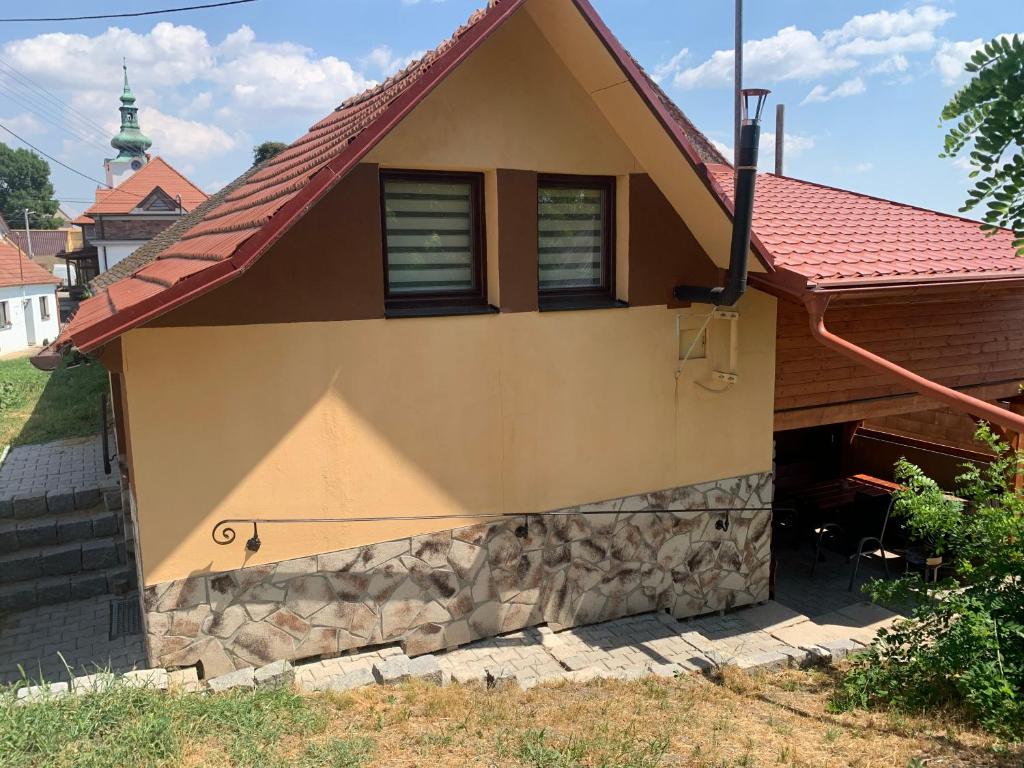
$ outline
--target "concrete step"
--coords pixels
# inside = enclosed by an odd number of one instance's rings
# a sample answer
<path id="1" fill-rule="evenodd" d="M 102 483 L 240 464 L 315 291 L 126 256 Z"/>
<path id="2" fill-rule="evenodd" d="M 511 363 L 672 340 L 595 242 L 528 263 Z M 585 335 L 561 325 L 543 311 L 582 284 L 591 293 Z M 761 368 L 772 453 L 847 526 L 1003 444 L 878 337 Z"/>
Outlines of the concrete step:
<path id="1" fill-rule="evenodd" d="M 48 576 L 7 584 L 0 584 L 0 614 L 28 610 L 34 607 L 68 602 L 108 594 L 117 595 L 127 593 L 137 587 L 137 577 L 134 565 L 119 565 L 114 567 L 69 575 Z"/>
<path id="2" fill-rule="evenodd" d="M 101 487 L 52 489 L 44 494 L 17 494 L 10 496 L 0 496 L 0 519 L 30 519 L 72 513 L 78 510 L 90 509 L 102 504 L 110 511 L 119 511 L 122 506 L 120 487 L 115 484 Z"/>
<path id="3" fill-rule="evenodd" d="M 0 520 L 0 556 L 23 550 L 47 545 L 71 543 L 112 536 L 121 532 L 122 512 L 107 510 L 103 504 L 89 509 L 62 514 L 15 520 Z"/>
<path id="4" fill-rule="evenodd" d="M 10 585 L 17 582 L 32 581 L 45 577 L 75 575 L 83 572 L 100 571 L 127 563 L 123 536 L 115 535 L 74 542 L 49 544 L 17 550 L 0 556 L 0 586 Z"/>

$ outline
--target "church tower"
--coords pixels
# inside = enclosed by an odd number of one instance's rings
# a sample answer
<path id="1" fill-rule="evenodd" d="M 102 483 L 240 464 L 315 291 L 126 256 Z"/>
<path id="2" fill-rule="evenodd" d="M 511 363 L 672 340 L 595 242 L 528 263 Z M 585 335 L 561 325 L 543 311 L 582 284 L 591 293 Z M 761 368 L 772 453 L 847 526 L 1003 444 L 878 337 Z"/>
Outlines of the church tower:
<path id="1" fill-rule="evenodd" d="M 135 105 L 135 99 L 128 81 L 126 63 L 123 67 L 124 73 L 124 82 L 120 108 L 121 122 L 120 132 L 111 140 L 111 146 L 118 150 L 116 158 L 105 160 L 106 181 L 109 186 L 116 186 L 145 165 L 150 160 L 146 152 L 153 143 L 140 129 L 138 119 L 138 109 Z"/>

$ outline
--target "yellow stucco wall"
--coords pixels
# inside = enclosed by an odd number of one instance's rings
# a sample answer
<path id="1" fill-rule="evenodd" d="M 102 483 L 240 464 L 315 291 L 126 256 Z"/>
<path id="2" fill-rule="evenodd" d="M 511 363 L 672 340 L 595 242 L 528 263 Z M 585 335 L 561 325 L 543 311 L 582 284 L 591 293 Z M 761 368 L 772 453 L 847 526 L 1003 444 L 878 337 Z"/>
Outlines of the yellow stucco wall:
<path id="1" fill-rule="evenodd" d="M 687 315 L 689 328 L 709 307 L 680 311 L 656 307 L 556 313 L 195 328 L 142 328 L 122 338 L 144 582 L 154 584 L 199 573 L 326 552 L 476 522 L 471 519 L 367 524 L 264 527 L 260 553 L 246 554 L 243 543 L 252 530 L 240 526 L 235 544 L 221 548 L 210 540 L 214 522 L 231 517 L 344 517 L 538 512 L 659 489 L 770 470 L 774 375 L 775 299 L 752 291 L 741 301 L 739 383 L 718 393 L 709 373 L 727 366 L 727 324 L 712 325 L 708 359 L 689 361 L 678 378 L 677 314 Z M 628 173 L 694 173 L 663 140 L 632 152 L 620 136 L 649 138 L 650 121 L 624 118 L 606 104 L 599 107 L 524 11 L 518 13 L 409 116 L 367 159 L 384 166 L 485 172 L 491 301 L 498 299 L 494 168 L 611 175 L 619 177 L 618 295 L 626 297 Z M 694 176 L 665 191 L 684 219 L 703 235 L 714 261 L 727 262 L 728 220 Z"/>
<path id="2" fill-rule="evenodd" d="M 715 394 L 695 384 L 724 362 L 712 337 L 712 358 L 688 362 L 677 384 L 676 311 L 655 307 L 601 311 L 234 327 L 141 329 L 125 335 L 124 352 L 145 580 L 150 585 L 199 572 L 274 561 L 453 527 L 458 521 L 264 528 L 262 550 L 248 561 L 240 540 L 228 548 L 213 544 L 209 534 L 216 520 L 228 517 L 351 517 L 380 515 L 532 512 L 771 469 L 775 299 L 752 292 L 741 302 L 740 384 Z"/>

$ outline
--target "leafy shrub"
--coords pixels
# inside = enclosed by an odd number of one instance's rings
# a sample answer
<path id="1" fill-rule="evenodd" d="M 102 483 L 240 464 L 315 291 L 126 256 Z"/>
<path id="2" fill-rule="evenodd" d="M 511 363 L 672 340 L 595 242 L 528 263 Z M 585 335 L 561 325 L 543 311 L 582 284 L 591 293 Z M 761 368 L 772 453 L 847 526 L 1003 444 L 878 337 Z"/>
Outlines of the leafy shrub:
<path id="1" fill-rule="evenodd" d="M 995 450 L 997 458 L 987 467 L 970 466 L 958 480 L 958 500 L 948 496 L 917 467 L 903 460 L 897 464 L 897 479 L 905 489 L 897 494 L 895 511 L 912 534 L 929 543 L 933 552 L 953 561 L 955 575 L 931 585 L 915 574 L 892 581 L 873 581 L 864 588 L 877 601 L 911 607 L 909 617 L 880 632 L 869 649 L 855 660 L 832 704 L 839 709 L 880 706 L 919 711 L 938 706 L 960 706 L 991 732 L 1014 738 L 1024 737 L 1024 496 L 1014 488 L 1014 476 L 1024 465 L 1024 456 L 999 443 L 988 428 L 982 427 L 978 435 Z"/>

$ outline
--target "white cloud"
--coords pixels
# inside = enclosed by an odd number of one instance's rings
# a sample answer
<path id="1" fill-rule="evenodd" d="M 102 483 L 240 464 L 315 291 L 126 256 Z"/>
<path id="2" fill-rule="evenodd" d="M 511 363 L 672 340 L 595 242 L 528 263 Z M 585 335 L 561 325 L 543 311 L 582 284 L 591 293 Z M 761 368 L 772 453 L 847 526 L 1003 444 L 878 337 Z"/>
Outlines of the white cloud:
<path id="1" fill-rule="evenodd" d="M 268 130 L 267 125 L 289 125 L 283 138 L 290 138 L 348 98 L 377 82 L 348 62 L 333 56 L 318 57 L 312 49 L 291 42 L 262 42 L 251 28 L 244 24 L 218 42 L 210 40 L 206 32 L 193 26 L 160 22 L 144 33 L 113 26 L 95 35 L 51 33 L 0 43 L 0 58 L 62 98 L 77 112 L 64 113 L 64 121 L 79 133 L 88 132 L 91 142 L 69 142 L 59 156 L 85 170 L 98 160 L 118 126 L 117 99 L 120 92 L 122 56 L 127 58 L 129 77 L 136 94 L 142 128 L 154 140 L 153 150 L 178 166 L 238 149 L 250 140 L 248 132 Z M 390 56 L 388 67 L 401 65 L 401 57 Z M 39 134 L 38 125 L 27 132 Z"/>
<path id="2" fill-rule="evenodd" d="M 855 165 L 853 170 L 857 173 L 864 173 L 869 172 L 874 168 L 873 163 L 869 162 L 862 162 Z"/>
<path id="3" fill-rule="evenodd" d="M 871 74 L 901 74 L 906 72 L 909 67 L 909 60 L 902 54 L 897 53 L 885 59 L 873 67 L 870 71 Z"/>
<path id="4" fill-rule="evenodd" d="M 47 132 L 47 126 L 30 113 L 25 112 L 8 117 L 0 116 L 0 122 L 7 126 L 13 131 L 22 135 L 37 133 L 35 134 Z M 0 136 L 0 141 L 6 141 L 6 136 Z"/>
<path id="5" fill-rule="evenodd" d="M 854 59 L 835 55 L 811 32 L 791 26 L 779 30 L 773 37 L 745 42 L 743 47 L 745 76 L 749 82 L 767 83 L 795 79 L 810 79 L 854 67 L 857 63 Z M 702 64 L 678 72 L 673 81 L 676 86 L 685 89 L 728 85 L 733 81 L 734 55 L 733 50 L 718 50 Z"/>
<path id="6" fill-rule="evenodd" d="M 656 82 L 660 84 L 667 78 L 677 76 L 682 69 L 683 62 L 689 58 L 689 48 L 684 48 L 666 62 L 656 66 L 652 72 L 652 77 Z"/>
<path id="7" fill-rule="evenodd" d="M 825 33 L 824 40 L 829 45 L 860 39 L 881 39 L 912 35 L 923 31 L 930 32 L 940 27 L 955 16 L 954 13 L 928 5 L 923 5 L 912 11 L 904 10 L 896 12 L 882 11 L 853 17 L 840 28 Z"/>
<path id="8" fill-rule="evenodd" d="M 380 45 L 372 50 L 370 54 L 361 61 L 363 68 L 372 70 L 385 78 L 398 72 L 425 55 L 426 51 L 419 51 L 406 56 L 396 55 L 388 45 Z"/>
<path id="9" fill-rule="evenodd" d="M 200 160 L 235 148 L 237 141 L 220 127 L 213 125 L 165 114 L 152 107 L 140 108 L 140 122 L 153 140 L 155 150 L 176 157 Z"/>
<path id="10" fill-rule="evenodd" d="M 866 86 L 862 78 L 858 77 L 844 81 L 834 88 L 830 89 L 823 85 L 819 84 L 814 87 L 801 103 L 801 105 L 809 103 L 823 103 L 838 98 L 844 98 L 860 94 L 866 92 Z"/>
<path id="11" fill-rule="evenodd" d="M 836 29 L 827 30 L 819 35 L 795 26 L 786 26 L 770 37 L 744 42 L 745 77 L 750 83 L 767 84 L 780 81 L 817 79 L 864 68 L 863 74 L 901 74 L 908 71 L 910 62 L 904 54 L 932 51 L 938 44 L 935 32 L 956 15 L 951 12 L 931 5 L 922 5 L 912 10 L 886 11 L 855 16 Z M 733 50 L 717 50 L 702 62 L 687 68 L 682 65 L 687 54 L 686 50 L 653 69 L 655 80 L 670 79 L 677 88 L 722 87 L 730 85 L 733 77 Z M 869 68 L 864 59 L 887 57 L 884 62 Z"/>
<path id="12" fill-rule="evenodd" d="M 974 53 L 982 47 L 985 41 L 980 38 L 970 41 L 943 41 L 933 59 L 933 64 L 939 72 L 944 85 L 951 86 L 967 79 L 967 74 L 964 70 L 964 66 Z"/>

